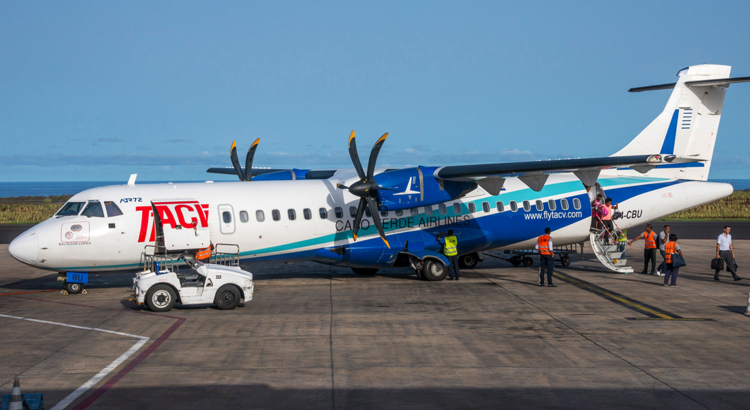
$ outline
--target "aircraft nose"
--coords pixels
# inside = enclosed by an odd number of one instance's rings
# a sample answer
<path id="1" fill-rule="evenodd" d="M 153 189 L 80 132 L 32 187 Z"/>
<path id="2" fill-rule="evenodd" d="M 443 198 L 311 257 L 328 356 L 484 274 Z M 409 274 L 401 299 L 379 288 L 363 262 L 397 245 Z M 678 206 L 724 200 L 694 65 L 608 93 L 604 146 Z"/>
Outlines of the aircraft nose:
<path id="1" fill-rule="evenodd" d="M 26 264 L 35 264 L 37 260 L 39 248 L 38 241 L 38 237 L 34 231 L 27 231 L 12 241 L 8 247 L 8 251 L 12 257 Z"/>

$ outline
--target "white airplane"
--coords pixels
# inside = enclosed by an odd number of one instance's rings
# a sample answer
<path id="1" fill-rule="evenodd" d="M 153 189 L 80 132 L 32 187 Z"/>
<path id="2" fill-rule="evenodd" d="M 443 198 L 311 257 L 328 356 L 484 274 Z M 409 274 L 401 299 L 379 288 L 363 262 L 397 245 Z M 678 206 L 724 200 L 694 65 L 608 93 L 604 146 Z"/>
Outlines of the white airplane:
<path id="1" fill-rule="evenodd" d="M 669 214 L 728 196 L 734 189 L 728 184 L 707 182 L 726 89 L 730 84 L 750 81 L 750 77 L 730 78 L 730 66 L 698 65 L 679 70 L 677 82 L 633 89 L 629 91 L 673 90 L 663 112 L 624 148 L 608 157 L 471 165 L 424 166 L 396 169 L 376 168 L 376 160 L 387 133 L 375 142 L 366 171 L 359 162 L 353 131 L 349 139 L 349 151 L 355 168 L 334 170 L 253 170 L 252 161 L 258 140 L 249 149 L 244 170 L 238 162 L 235 144 L 230 152 L 234 168 L 212 168 L 208 172 L 237 174 L 241 181 L 215 183 L 135 184 L 132 177 L 128 184 L 90 189 L 73 196 L 55 215 L 25 232 L 8 245 L 10 254 L 24 264 L 59 272 L 88 272 L 138 269 L 145 245 L 156 245 L 173 252 L 222 244 L 235 244 L 242 260 L 310 261 L 353 268 L 356 272 L 372 272 L 381 268 L 410 266 L 425 280 L 443 280 L 448 260 L 441 254 L 437 234 L 453 228 L 459 240 L 459 254 L 466 263 L 488 249 L 532 249 L 538 236 L 549 226 L 556 245 L 577 244 L 592 238 L 590 197 L 604 192 L 618 204 L 623 217 L 615 222 L 624 230 Z M 604 264 L 615 271 L 622 268 L 621 256 L 602 246 L 593 248 Z"/>

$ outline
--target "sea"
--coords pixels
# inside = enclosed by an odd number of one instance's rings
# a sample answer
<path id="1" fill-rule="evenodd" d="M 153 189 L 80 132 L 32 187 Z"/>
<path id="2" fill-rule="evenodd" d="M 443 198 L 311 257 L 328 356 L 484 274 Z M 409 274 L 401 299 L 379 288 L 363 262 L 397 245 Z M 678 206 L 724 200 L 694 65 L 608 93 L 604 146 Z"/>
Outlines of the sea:
<path id="1" fill-rule="evenodd" d="M 123 185 L 124 181 L 82 181 L 78 182 L 0 182 L 0 198 L 27 196 L 73 195 L 84 190 L 102 186 L 115 185 Z M 750 179 L 709 179 L 710 182 L 721 182 L 731 184 L 735 190 L 741 190 L 750 189 Z M 169 181 L 139 181 L 138 184 L 155 183 L 166 183 Z M 175 183 L 198 182 L 205 182 L 203 181 L 170 181 Z"/>

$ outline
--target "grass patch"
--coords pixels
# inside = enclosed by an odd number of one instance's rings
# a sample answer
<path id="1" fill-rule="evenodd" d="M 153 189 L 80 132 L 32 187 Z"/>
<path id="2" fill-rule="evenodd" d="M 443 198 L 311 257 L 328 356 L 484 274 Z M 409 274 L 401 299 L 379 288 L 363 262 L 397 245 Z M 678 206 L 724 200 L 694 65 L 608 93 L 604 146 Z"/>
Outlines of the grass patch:
<path id="1" fill-rule="evenodd" d="M 60 208 L 71 196 L 58 196 L 54 195 L 49 197 L 37 196 L 11 197 L 7 198 L 0 198 L 0 224 L 18 224 L 37 223 L 47 219 L 54 215 Z"/>
<path id="2" fill-rule="evenodd" d="M 734 191 L 733 194 L 725 198 L 672 214 L 661 219 L 666 220 L 733 220 L 750 219 L 750 190 L 745 190 L 741 191 Z"/>

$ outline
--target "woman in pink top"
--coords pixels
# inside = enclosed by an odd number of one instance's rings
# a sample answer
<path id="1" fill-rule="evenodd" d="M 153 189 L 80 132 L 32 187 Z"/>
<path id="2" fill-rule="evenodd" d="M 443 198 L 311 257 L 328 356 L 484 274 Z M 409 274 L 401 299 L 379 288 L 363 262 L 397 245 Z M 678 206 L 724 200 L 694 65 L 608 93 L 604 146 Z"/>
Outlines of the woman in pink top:
<path id="1" fill-rule="evenodd" d="M 603 223 L 607 229 L 608 232 L 605 233 L 605 244 L 608 244 L 609 242 L 610 235 L 614 233 L 614 228 L 612 218 L 614 211 L 619 206 L 615 205 L 612 205 L 612 198 L 607 198 L 602 208 L 602 212 L 603 216 L 601 218 Z"/>

